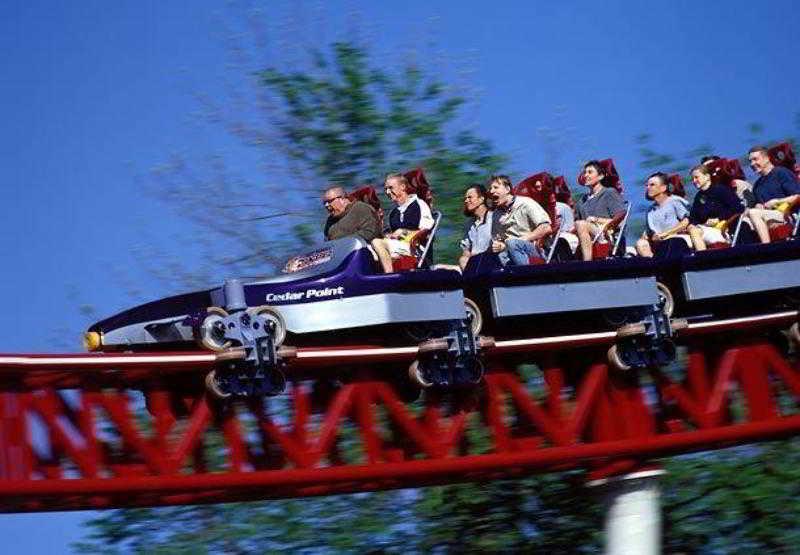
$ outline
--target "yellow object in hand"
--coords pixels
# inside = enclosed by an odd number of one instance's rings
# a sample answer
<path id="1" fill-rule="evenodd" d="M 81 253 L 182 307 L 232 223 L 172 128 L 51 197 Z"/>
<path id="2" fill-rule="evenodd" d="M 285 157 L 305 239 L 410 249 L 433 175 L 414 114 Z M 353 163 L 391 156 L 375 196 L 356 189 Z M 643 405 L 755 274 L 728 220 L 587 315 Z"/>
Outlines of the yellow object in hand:
<path id="1" fill-rule="evenodd" d="M 788 202 L 782 202 L 776 206 L 776 210 L 777 210 L 785 214 L 790 210 L 791 204 Z"/>

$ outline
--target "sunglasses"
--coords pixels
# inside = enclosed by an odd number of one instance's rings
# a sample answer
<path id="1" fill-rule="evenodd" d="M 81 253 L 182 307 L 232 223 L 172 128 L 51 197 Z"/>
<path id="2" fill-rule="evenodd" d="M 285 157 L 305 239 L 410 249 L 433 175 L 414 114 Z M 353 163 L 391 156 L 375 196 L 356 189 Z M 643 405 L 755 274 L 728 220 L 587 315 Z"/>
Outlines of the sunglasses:
<path id="1" fill-rule="evenodd" d="M 342 196 L 337 196 L 330 199 L 323 199 L 323 201 L 322 201 L 324 206 L 327 206 L 331 204 L 336 200 L 344 197 Z"/>

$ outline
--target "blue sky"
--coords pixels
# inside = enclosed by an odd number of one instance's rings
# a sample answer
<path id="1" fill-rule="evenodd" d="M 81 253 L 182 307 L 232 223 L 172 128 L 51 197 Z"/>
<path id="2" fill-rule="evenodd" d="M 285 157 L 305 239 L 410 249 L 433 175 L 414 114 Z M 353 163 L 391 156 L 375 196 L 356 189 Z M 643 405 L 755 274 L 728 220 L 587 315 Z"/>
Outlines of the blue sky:
<path id="1" fill-rule="evenodd" d="M 220 149 L 234 156 L 239 152 L 227 136 L 194 121 L 196 91 L 222 98 L 226 58 L 220 17 L 230 13 L 227 2 L 56 2 L 7 0 L 0 5 L 0 45 L 4 60 L 0 90 L 2 186 L 0 249 L 5 268 L 1 283 L 11 299 L 0 317 L 1 352 L 45 352 L 75 350 L 87 319 L 77 308 L 86 303 L 106 315 L 131 304 L 130 290 L 142 299 L 162 296 L 164 287 L 141 270 L 135 254 L 144 245 L 155 244 L 169 252 L 172 239 L 187 230 L 184 219 L 143 192 L 149 170 L 177 152 L 196 157 Z M 477 93 L 477 101 L 465 113 L 464 122 L 512 157 L 508 170 L 518 176 L 547 169 L 565 172 L 573 180 L 581 159 L 613 156 L 630 192 L 641 194 L 633 179 L 642 175 L 633 137 L 649 131 L 655 150 L 679 153 L 709 142 L 723 155 L 739 156 L 747 149 L 747 125 L 755 121 L 766 126 L 765 139 L 798 134 L 794 117 L 800 110 L 798 71 L 800 12 L 793 2 L 559 2 L 412 2 L 339 2 L 260 5 L 277 38 L 289 19 L 305 31 L 290 38 L 294 46 L 340 39 L 356 28 L 383 64 L 398 64 L 415 48 L 433 68 Z M 67 552 L 66 542 L 81 536 L 82 514 L 0 516 L 0 530 L 21 552 Z M 541 136 L 544 128 L 558 132 L 558 157 L 552 158 Z M 252 159 L 243 153 L 237 160 L 242 174 L 258 175 Z M 190 248 L 185 254 L 187 267 L 197 263 Z M 270 53 L 280 59 L 280 47 Z"/>

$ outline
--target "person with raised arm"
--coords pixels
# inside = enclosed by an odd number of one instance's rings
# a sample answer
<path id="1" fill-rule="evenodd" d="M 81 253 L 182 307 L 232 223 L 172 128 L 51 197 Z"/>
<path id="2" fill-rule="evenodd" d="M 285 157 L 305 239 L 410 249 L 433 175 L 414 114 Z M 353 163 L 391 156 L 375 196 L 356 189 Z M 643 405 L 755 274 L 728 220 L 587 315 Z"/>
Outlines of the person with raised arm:
<path id="1" fill-rule="evenodd" d="M 589 188 L 589 192 L 583 195 L 576 205 L 575 215 L 576 219 L 575 226 L 580 245 L 582 260 L 589 261 L 593 259 L 592 247 L 598 234 L 604 234 L 606 227 L 616 215 L 626 210 L 625 203 L 620 193 L 612 187 L 605 186 L 606 177 L 599 161 L 592 160 L 583 165 L 583 174 L 585 185 Z"/>

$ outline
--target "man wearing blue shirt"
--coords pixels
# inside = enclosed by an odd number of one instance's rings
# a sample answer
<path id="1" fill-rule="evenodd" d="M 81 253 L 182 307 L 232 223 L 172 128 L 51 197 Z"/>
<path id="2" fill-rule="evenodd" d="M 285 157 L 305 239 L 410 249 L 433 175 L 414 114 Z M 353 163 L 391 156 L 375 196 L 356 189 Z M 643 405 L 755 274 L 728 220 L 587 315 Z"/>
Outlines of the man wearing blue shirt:
<path id="1" fill-rule="evenodd" d="M 800 200 L 800 183 L 795 175 L 787 168 L 774 166 L 770 159 L 767 148 L 763 146 L 755 146 L 749 150 L 748 156 L 751 168 L 760 176 L 756 181 L 753 188 L 753 192 L 757 203 L 755 207 L 748 210 L 747 217 L 752 224 L 762 243 L 770 243 L 769 227 L 785 222 L 787 210 Z"/>

